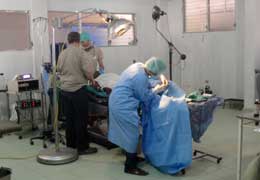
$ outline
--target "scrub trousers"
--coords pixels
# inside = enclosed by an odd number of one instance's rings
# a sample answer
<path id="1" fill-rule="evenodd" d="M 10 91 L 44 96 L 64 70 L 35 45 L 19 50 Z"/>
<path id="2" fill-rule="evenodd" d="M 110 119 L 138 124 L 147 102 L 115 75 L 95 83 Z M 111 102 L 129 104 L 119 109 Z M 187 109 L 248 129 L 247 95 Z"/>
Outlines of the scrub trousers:
<path id="1" fill-rule="evenodd" d="M 66 121 L 66 145 L 71 148 L 76 149 L 79 151 L 83 151 L 89 148 L 89 138 L 87 129 L 88 117 L 88 96 L 87 92 L 83 86 L 82 88 L 74 92 L 61 91 L 61 101 L 63 105 L 63 111 Z"/>

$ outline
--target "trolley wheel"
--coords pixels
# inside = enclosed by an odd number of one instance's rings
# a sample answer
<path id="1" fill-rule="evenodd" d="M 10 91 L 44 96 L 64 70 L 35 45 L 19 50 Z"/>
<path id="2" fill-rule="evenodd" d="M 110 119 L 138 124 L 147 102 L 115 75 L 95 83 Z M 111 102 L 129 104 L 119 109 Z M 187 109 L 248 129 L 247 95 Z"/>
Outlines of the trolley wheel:
<path id="1" fill-rule="evenodd" d="M 45 148 L 46 150 L 47 146 L 46 143 L 45 145 L 44 143 L 43 148 Z"/>
<path id="2" fill-rule="evenodd" d="M 193 152 L 193 156 L 196 156 L 197 155 L 197 151 L 196 150 Z"/>
<path id="3" fill-rule="evenodd" d="M 218 158 L 217 160 L 217 164 L 219 164 L 221 162 L 222 158 Z"/>
<path id="4" fill-rule="evenodd" d="M 60 143 L 63 143 L 61 144 L 66 145 L 65 141 L 62 139 L 61 138 Z"/>
<path id="5" fill-rule="evenodd" d="M 181 172 L 182 175 L 185 175 L 186 173 L 185 169 L 182 169 Z"/>
<path id="6" fill-rule="evenodd" d="M 34 145 L 34 142 L 32 141 L 30 141 L 30 145 Z"/>
<path id="7" fill-rule="evenodd" d="M 18 137 L 20 140 L 24 138 L 21 136 Z"/>

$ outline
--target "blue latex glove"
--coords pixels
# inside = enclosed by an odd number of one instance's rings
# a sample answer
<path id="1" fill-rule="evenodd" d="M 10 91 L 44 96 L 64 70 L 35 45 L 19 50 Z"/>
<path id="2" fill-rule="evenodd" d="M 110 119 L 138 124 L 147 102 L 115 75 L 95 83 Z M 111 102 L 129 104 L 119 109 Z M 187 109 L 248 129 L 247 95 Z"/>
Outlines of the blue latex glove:
<path id="1" fill-rule="evenodd" d="M 103 68 L 100 68 L 99 71 L 100 74 L 104 74 L 105 72 Z"/>

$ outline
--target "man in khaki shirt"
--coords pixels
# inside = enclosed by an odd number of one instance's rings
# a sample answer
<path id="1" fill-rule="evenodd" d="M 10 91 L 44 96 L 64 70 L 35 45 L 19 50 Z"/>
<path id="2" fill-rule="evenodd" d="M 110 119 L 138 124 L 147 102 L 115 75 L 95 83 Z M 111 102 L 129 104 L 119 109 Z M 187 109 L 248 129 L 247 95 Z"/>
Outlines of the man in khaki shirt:
<path id="1" fill-rule="evenodd" d="M 89 139 L 87 130 L 88 116 L 88 97 L 87 92 L 84 86 L 90 82 L 95 85 L 96 81 L 95 83 L 93 76 L 93 65 L 91 61 L 91 57 L 83 50 L 80 47 L 80 34 L 77 32 L 70 32 L 68 36 L 68 40 L 69 46 L 59 55 L 57 67 L 57 72 L 59 73 L 61 94 L 61 101 L 63 105 L 63 111 L 66 118 L 66 142 L 68 147 L 73 148 L 78 150 L 79 155 L 95 153 L 97 152 L 97 149 L 89 146 Z"/>
<path id="2" fill-rule="evenodd" d="M 82 32 L 80 36 L 80 39 L 82 47 L 87 53 L 89 55 L 92 57 L 92 61 L 94 72 L 94 76 L 95 78 L 101 74 L 104 73 L 103 55 L 103 53 L 101 49 L 97 47 L 94 46 L 91 42 L 90 35 L 86 32 Z"/>

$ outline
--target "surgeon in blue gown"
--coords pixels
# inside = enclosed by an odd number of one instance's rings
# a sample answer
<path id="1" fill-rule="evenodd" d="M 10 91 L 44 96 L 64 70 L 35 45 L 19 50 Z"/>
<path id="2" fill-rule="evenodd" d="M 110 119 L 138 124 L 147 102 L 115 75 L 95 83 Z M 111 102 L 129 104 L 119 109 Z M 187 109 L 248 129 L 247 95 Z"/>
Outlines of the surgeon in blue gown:
<path id="1" fill-rule="evenodd" d="M 154 101 L 161 97 L 156 94 L 159 90 L 164 88 L 168 86 L 168 81 L 164 77 L 161 83 L 152 89 L 149 82 L 149 78 L 155 77 L 161 74 L 166 68 L 164 61 L 154 57 L 152 57 L 146 61 L 145 64 L 141 63 L 136 63 L 128 67 L 121 75 L 119 80 L 116 85 L 113 89 L 109 99 L 109 130 L 108 137 L 111 142 L 117 145 L 126 151 L 126 158 L 124 172 L 131 174 L 144 176 L 149 174 L 147 172 L 137 167 L 138 160 L 137 155 L 137 149 L 139 138 L 139 128 L 140 118 L 138 115 L 138 109 L 141 104 L 143 108 L 142 110 L 143 112 L 148 110 L 150 105 Z"/>

